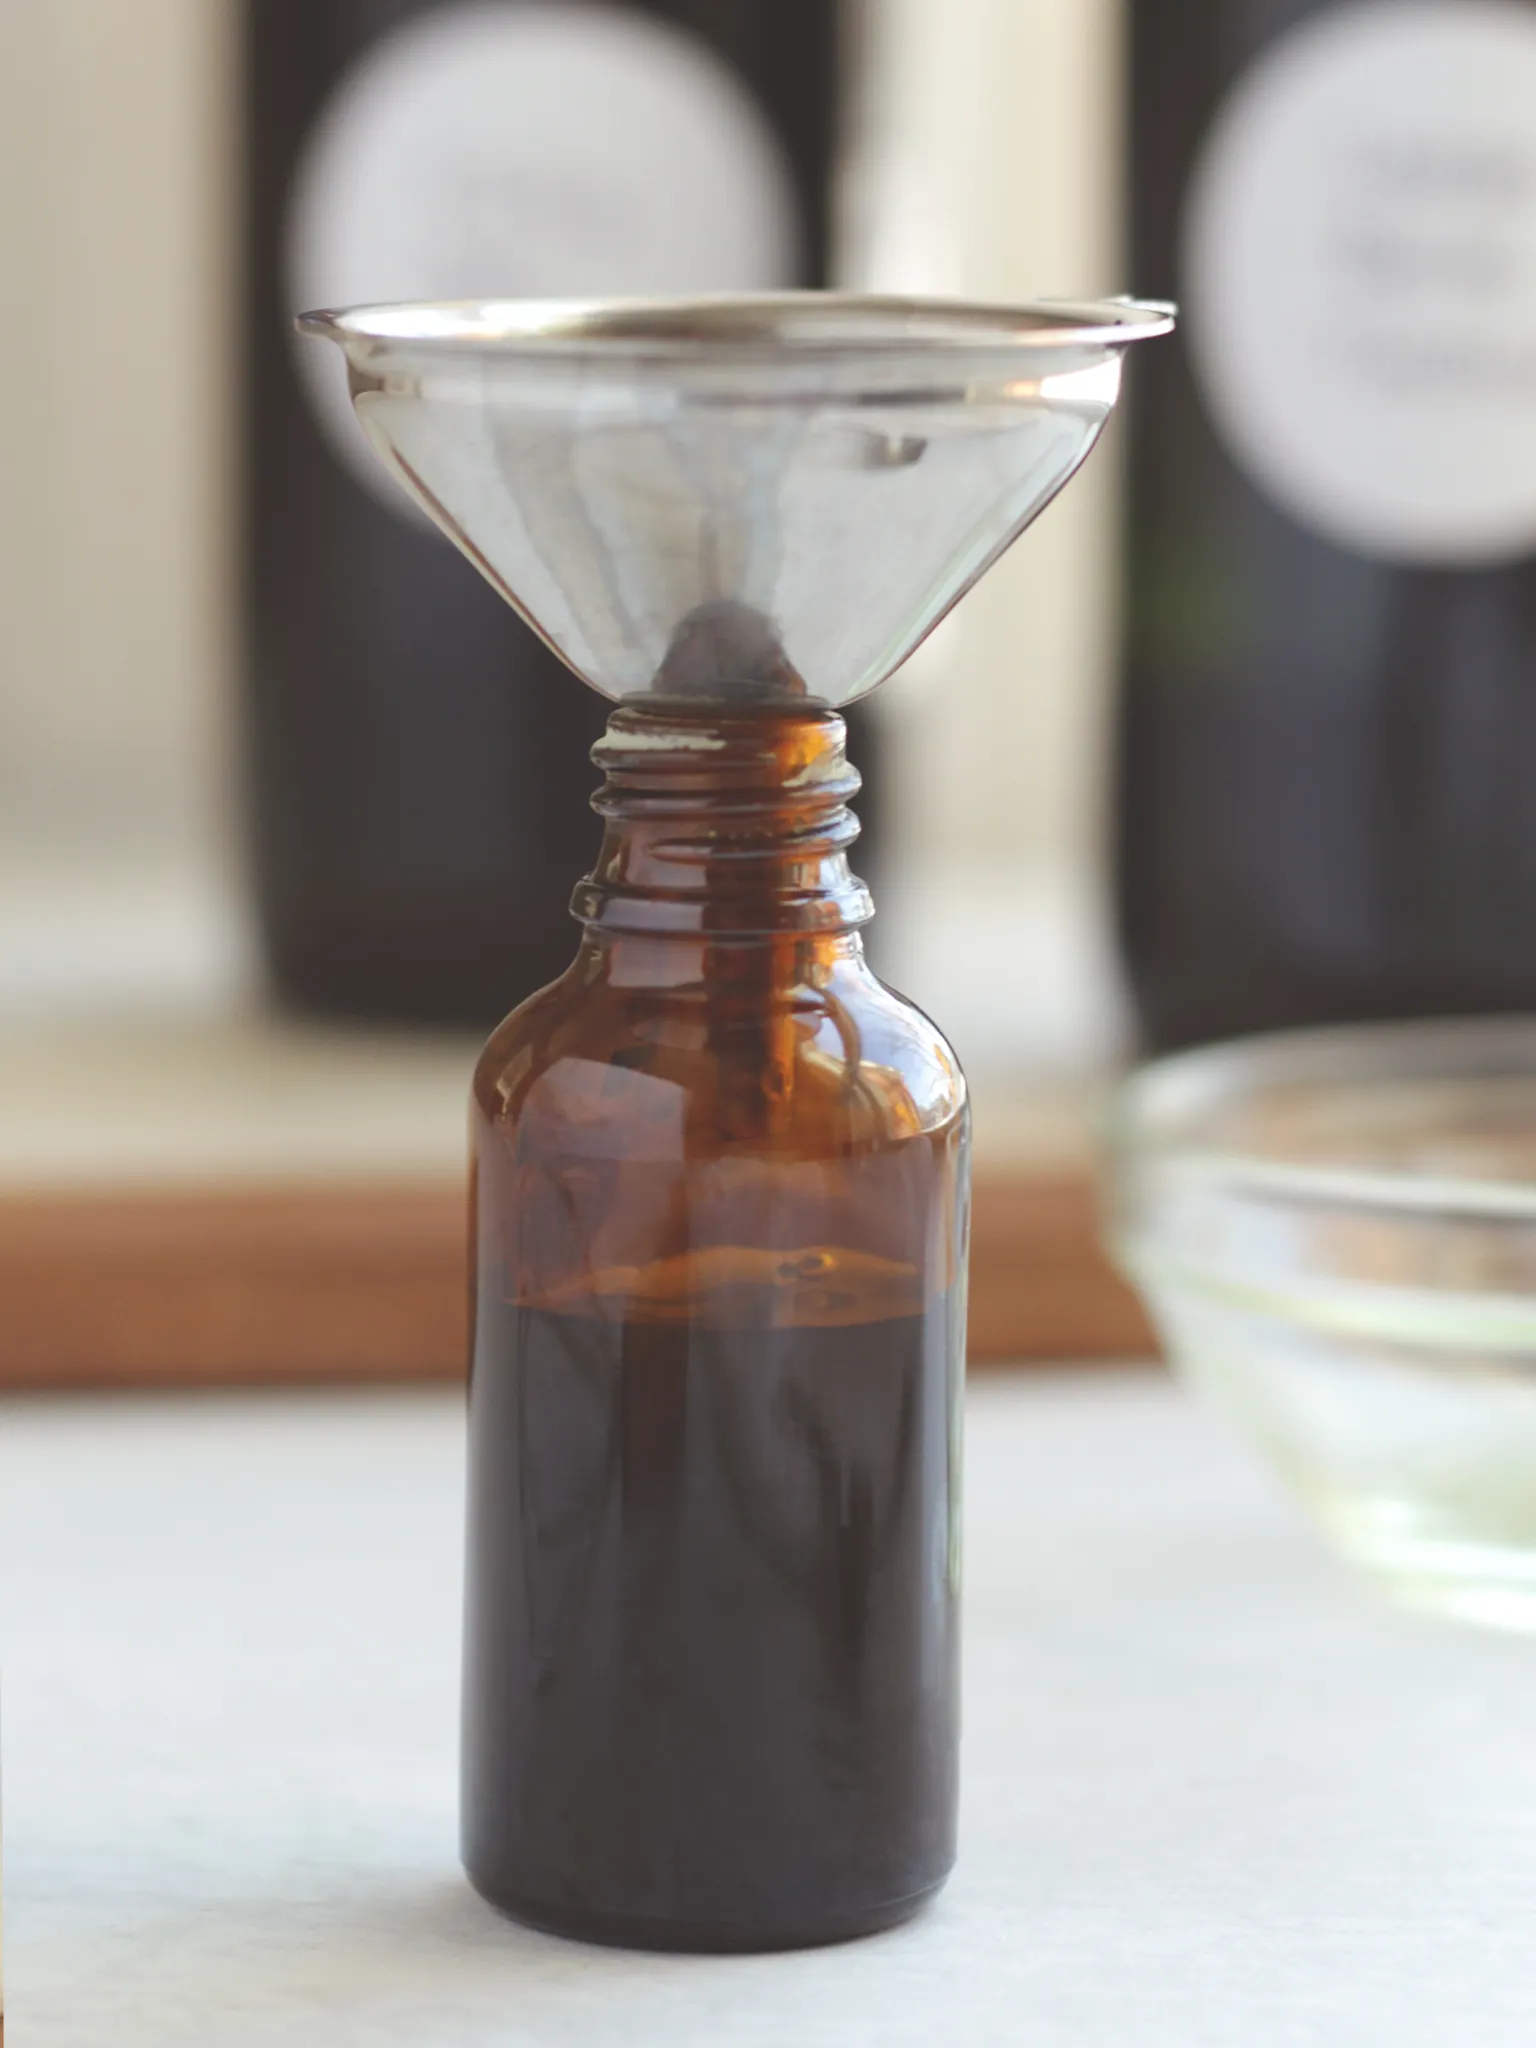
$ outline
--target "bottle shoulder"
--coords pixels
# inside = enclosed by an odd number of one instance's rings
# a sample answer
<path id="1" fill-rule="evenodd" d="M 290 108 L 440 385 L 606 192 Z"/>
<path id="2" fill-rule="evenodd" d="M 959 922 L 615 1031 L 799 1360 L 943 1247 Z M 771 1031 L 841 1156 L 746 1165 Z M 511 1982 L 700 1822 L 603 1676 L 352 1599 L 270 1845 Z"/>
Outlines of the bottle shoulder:
<path id="1" fill-rule="evenodd" d="M 953 1051 L 925 1013 L 875 977 L 860 958 L 754 1001 L 721 1001 L 706 987 L 628 989 L 572 973 L 528 1000 L 491 1036 L 476 1072 L 474 1096 L 480 1118 L 505 1132 L 533 1120 L 545 1142 L 562 1149 L 572 1141 L 621 1156 L 696 1156 L 745 1148 L 820 1157 L 874 1150 L 962 1123 L 968 1113 L 965 1080 Z"/>

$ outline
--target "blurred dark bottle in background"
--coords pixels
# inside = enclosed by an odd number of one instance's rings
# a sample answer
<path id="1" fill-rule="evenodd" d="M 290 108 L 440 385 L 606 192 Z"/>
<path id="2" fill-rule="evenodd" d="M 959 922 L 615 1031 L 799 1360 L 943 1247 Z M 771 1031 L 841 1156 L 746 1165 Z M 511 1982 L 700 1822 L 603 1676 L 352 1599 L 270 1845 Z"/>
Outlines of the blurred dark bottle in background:
<path id="1" fill-rule="evenodd" d="M 1183 346 L 1150 352 L 1131 386 L 1127 632 L 1120 734 L 1118 882 L 1123 945 L 1145 1036 L 1154 1048 L 1312 1021 L 1536 1008 L 1536 0 L 1137 0 L 1131 12 L 1133 102 L 1130 201 L 1134 289 L 1182 300 Z"/>
<path id="2" fill-rule="evenodd" d="M 351 416 L 333 355 L 293 336 L 292 315 L 303 306 L 404 298 L 653 294 L 772 288 L 823 281 L 839 90 L 834 0 L 437 0 L 248 0 L 246 594 L 249 651 L 248 734 L 259 910 L 278 992 L 303 1007 L 373 1019 L 488 1024 L 569 964 L 576 941 L 567 901 L 597 846 L 588 751 L 609 708 L 568 673 L 385 476 Z M 869 774 L 867 727 L 853 749 Z"/>

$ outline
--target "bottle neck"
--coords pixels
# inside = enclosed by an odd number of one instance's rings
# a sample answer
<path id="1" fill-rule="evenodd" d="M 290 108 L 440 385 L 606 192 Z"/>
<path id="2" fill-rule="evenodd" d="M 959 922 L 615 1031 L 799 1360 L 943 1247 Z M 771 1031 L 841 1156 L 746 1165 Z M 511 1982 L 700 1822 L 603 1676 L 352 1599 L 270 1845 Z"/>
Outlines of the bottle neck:
<path id="1" fill-rule="evenodd" d="M 845 757 L 845 723 L 830 710 L 780 705 L 729 711 L 659 697 L 619 704 L 592 756 L 607 778 L 592 804 L 606 824 L 594 872 L 574 892 L 572 911 L 586 925 L 589 946 L 611 941 L 676 939 L 748 948 L 790 940 L 845 952 L 851 935 L 874 915 L 869 891 L 850 871 L 847 854 L 860 829 L 849 805 L 861 778 Z"/>

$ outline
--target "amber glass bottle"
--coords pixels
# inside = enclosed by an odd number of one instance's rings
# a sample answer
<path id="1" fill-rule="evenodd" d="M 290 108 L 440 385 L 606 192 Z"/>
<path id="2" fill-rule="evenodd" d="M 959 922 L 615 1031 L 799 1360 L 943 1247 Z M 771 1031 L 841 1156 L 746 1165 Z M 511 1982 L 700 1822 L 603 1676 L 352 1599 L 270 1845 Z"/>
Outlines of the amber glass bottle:
<path id="1" fill-rule="evenodd" d="M 809 706 L 729 712 L 655 698 L 619 706 L 593 756 L 606 773 L 603 850 L 574 903 L 586 932 L 569 973 L 516 1010 L 489 1042 L 474 1083 L 475 1243 L 464 1772 L 464 1851 L 471 1879 L 498 1906 L 561 1933 L 644 1946 L 726 1949 L 792 1946 L 851 1937 L 903 1919 L 941 1884 L 954 1858 L 957 1731 L 957 1463 L 968 1207 L 968 1108 L 957 1061 L 928 1020 L 872 976 L 858 934 L 872 906 L 847 864 L 858 778 L 844 758 L 842 719 Z"/>

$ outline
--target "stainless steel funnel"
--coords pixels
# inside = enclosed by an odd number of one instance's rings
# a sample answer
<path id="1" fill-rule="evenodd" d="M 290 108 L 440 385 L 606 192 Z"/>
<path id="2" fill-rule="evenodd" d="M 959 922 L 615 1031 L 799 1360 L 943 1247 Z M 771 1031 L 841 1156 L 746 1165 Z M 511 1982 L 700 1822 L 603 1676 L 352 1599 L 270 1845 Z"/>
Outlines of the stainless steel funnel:
<path id="1" fill-rule="evenodd" d="M 299 328 L 342 347 L 358 417 L 395 477 L 580 677 L 611 698 L 653 691 L 728 703 L 796 695 L 841 707 L 882 682 L 1058 491 L 1090 450 L 1118 395 L 1124 346 L 1171 329 L 1170 308 L 1122 301 L 1009 308 L 816 294 L 681 302 L 415 304 L 304 314 Z"/>

